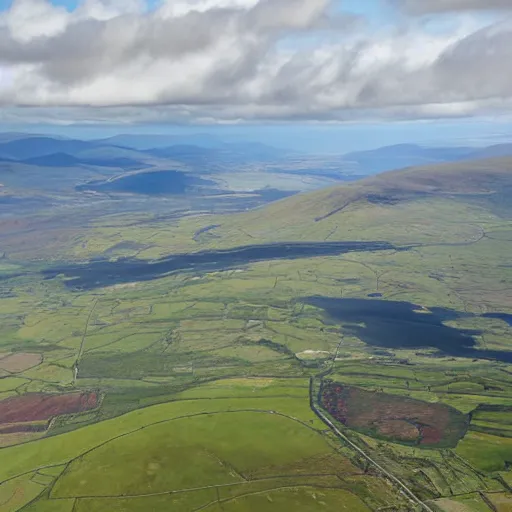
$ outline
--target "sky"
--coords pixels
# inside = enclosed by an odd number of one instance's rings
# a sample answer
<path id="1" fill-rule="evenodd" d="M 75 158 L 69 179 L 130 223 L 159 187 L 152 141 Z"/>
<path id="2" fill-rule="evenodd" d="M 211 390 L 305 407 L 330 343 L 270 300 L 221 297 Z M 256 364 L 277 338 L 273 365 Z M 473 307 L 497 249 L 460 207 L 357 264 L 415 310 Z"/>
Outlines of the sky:
<path id="1" fill-rule="evenodd" d="M 233 134 L 287 146 L 350 150 L 402 142 L 441 143 L 463 145 L 512 140 L 512 0 L 0 0 L 0 129 L 65 134 L 90 137 L 121 133 L 170 133 L 193 131 Z"/>

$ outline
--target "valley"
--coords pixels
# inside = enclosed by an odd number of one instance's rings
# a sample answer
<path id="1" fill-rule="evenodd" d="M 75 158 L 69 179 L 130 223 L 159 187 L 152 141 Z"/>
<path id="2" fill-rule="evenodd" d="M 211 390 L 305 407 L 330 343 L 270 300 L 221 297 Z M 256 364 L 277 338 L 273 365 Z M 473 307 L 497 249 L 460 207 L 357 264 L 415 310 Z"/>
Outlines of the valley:
<path id="1" fill-rule="evenodd" d="M 0 511 L 223 511 L 324 510 L 369 511 L 505 511 L 512 503 L 512 325 L 511 209 L 507 191 L 512 190 L 511 158 L 501 157 L 394 171 L 249 207 L 213 201 L 205 208 L 205 196 L 136 194 L 128 199 L 91 197 L 69 187 L 82 201 L 73 205 L 53 204 L 34 212 L 8 212 L 0 218 L 1 259 L 0 264 Z M 118 203 L 122 211 L 97 206 Z"/>

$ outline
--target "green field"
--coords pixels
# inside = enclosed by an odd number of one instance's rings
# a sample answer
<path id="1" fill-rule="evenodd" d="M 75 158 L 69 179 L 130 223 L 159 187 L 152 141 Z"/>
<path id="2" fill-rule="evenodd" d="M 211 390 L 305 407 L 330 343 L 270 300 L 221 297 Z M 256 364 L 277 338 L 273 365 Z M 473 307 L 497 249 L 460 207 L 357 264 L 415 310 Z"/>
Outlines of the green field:
<path id="1" fill-rule="evenodd" d="M 510 260 L 512 213 L 487 191 L 489 176 L 501 183 L 501 171 L 491 166 L 480 182 L 475 171 L 459 196 L 454 190 L 457 174 L 433 172 L 432 181 L 443 180 L 449 195 L 416 196 L 411 173 L 391 175 L 389 183 L 375 180 L 280 201 L 266 208 L 235 215 L 191 216 L 169 222 L 146 216 L 106 216 L 71 235 L 50 237 L 54 261 L 14 244 L 6 247 L 6 268 L 22 269 L 21 275 L 7 279 L 0 300 L 0 413 L 16 414 L 16 398 L 31 396 L 37 405 L 0 425 L 0 512 L 170 511 L 386 511 L 489 511 L 509 506 L 512 481 L 512 366 L 506 356 L 512 352 L 512 326 L 504 319 L 480 316 L 486 313 L 512 314 L 512 270 Z M 263 261 L 224 270 L 178 272 L 152 279 L 78 290 L 66 286 L 65 276 L 47 279 L 39 272 L 53 265 L 104 256 L 119 242 L 132 242 L 125 247 L 149 247 L 136 254 L 142 261 L 166 255 L 281 241 L 339 241 L 352 240 L 383 240 L 410 249 L 351 253 L 333 256 Z M 305 302 L 306 296 L 359 299 L 378 293 L 384 301 L 411 302 L 431 312 L 441 308 L 458 314 L 444 320 L 442 325 L 472 332 L 476 350 L 501 357 L 467 357 L 426 347 L 382 346 L 366 342 L 367 324 L 338 320 Z M 322 383 L 330 380 L 352 390 L 361 401 L 356 408 L 365 418 L 358 425 L 329 416 L 318 398 Z M 73 393 L 98 396 L 96 407 L 72 412 L 44 412 L 44 396 Z M 449 412 L 445 434 L 434 443 L 422 443 L 426 425 L 417 411 Z M 406 192 L 393 203 L 369 201 L 367 194 L 389 194 L 399 186 Z M 395 434 L 397 420 L 403 432 L 413 424 L 422 436 L 408 439 Z M 200 228 L 215 224 L 215 237 L 193 237 Z M 336 435 L 317 410 L 321 408 L 339 431 Z M 25 425 L 44 425 L 37 433 Z M 28 417 L 36 412 L 46 419 Z"/>

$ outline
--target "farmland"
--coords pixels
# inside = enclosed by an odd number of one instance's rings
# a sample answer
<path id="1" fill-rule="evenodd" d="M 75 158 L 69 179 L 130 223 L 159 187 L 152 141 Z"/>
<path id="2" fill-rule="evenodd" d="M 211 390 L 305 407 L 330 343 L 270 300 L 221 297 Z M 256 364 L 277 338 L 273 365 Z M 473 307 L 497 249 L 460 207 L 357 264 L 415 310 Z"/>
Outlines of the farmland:
<path id="1" fill-rule="evenodd" d="M 335 202 L 356 187 L 286 199 L 264 209 L 236 215 L 189 216 L 167 222 L 136 215 L 104 217 L 69 237 L 49 236 L 53 258 L 33 247 L 33 259 L 16 239 L 6 239 L 0 303 L 0 511 L 218 511 L 303 510 L 396 511 L 507 510 L 511 503 L 512 466 L 512 355 L 510 239 L 512 224 L 507 212 L 470 189 L 462 198 L 416 197 L 393 203 L 370 201 L 357 194 L 348 207 L 335 213 Z M 201 259 L 229 251 L 244 255 L 248 247 L 270 244 L 277 241 L 307 242 L 308 248 L 327 241 L 343 243 L 333 252 L 271 255 L 204 267 Z M 134 260 L 140 270 L 179 258 L 184 262 L 191 252 L 190 265 L 132 274 Z M 342 249 L 355 239 L 369 242 L 347 252 Z M 123 242 L 123 260 L 113 255 Z"/>

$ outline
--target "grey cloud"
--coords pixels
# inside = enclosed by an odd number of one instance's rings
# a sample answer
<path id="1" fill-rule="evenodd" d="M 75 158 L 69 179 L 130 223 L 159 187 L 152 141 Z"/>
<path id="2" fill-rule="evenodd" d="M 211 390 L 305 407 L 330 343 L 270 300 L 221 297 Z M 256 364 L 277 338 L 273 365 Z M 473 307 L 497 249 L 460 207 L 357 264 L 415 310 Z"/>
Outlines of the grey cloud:
<path id="1" fill-rule="evenodd" d="M 262 0 L 251 9 L 217 8 L 202 12 L 193 11 L 179 17 L 162 17 L 160 11 L 145 15 L 128 14 L 105 20 L 87 19 L 69 23 L 64 31 L 52 37 L 39 37 L 27 42 L 14 40 L 6 28 L 0 28 L 0 64 L 36 64 L 45 78 L 65 85 L 72 85 L 92 79 L 142 59 L 152 59 L 175 60 L 213 48 L 217 42 L 227 38 L 232 38 L 241 49 L 248 44 L 246 60 L 254 55 L 254 44 L 258 45 L 264 50 L 283 33 L 310 28 L 325 20 L 324 14 L 331 0 Z"/>
<path id="2" fill-rule="evenodd" d="M 441 12 L 449 12 L 473 10 L 479 11 L 488 10 L 512 10 L 512 0 L 398 0 L 398 3 L 408 12 L 416 14 L 421 14 Z"/>
<path id="3" fill-rule="evenodd" d="M 192 11 L 180 16 L 165 16 L 162 11 L 147 13 L 130 12 L 102 20 L 70 17 L 63 29 L 51 34 L 24 40 L 14 37 L 11 30 L 0 22 L 0 116 L 43 117 L 53 122 L 85 121 L 90 122 L 195 122 L 275 120 L 350 121 L 358 119 L 460 116 L 502 112 L 510 107 L 512 98 L 512 21 L 503 21 L 465 36 L 421 34 L 413 27 L 407 32 L 380 34 L 350 33 L 359 23 L 352 17 L 333 13 L 329 0 L 261 0 L 251 7 L 215 7 L 202 12 Z"/>
<path id="4" fill-rule="evenodd" d="M 368 77 L 358 99 L 360 105 L 372 106 L 413 105 L 470 102 L 512 98 L 512 83 L 509 78 L 512 74 L 512 23 L 500 23 L 478 31 L 450 46 L 429 66 L 413 71 L 408 71 L 399 63 L 394 63 L 384 69 L 380 69 L 378 74 Z"/>

